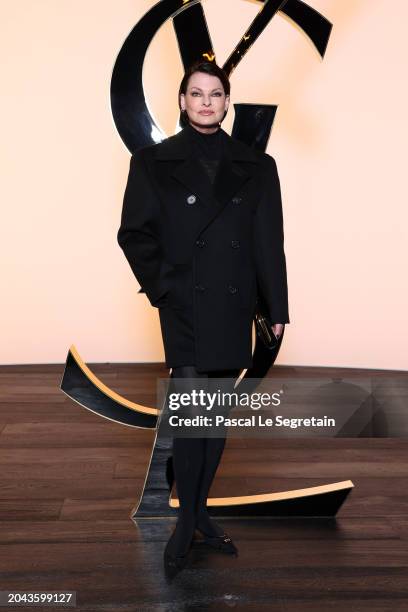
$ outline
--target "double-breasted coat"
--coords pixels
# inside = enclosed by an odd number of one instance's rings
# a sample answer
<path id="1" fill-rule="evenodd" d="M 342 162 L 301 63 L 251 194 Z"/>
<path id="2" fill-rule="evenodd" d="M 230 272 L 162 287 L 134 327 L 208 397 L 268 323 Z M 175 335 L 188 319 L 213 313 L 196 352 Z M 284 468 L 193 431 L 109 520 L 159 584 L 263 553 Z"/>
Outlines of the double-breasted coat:
<path id="1" fill-rule="evenodd" d="M 137 280 L 152 306 L 159 307 L 167 366 L 194 365 L 198 371 L 252 367 L 252 323 L 255 312 L 257 293 L 261 292 L 267 306 L 271 323 L 289 323 L 287 281 L 280 182 L 274 157 L 256 150 L 228 135 L 221 127 L 224 152 L 213 185 L 195 158 L 185 128 L 159 143 L 141 148 L 132 155 L 117 238 Z M 178 320 L 185 327 L 189 320 L 194 344 L 193 363 L 178 363 L 188 357 L 178 350 Z"/>

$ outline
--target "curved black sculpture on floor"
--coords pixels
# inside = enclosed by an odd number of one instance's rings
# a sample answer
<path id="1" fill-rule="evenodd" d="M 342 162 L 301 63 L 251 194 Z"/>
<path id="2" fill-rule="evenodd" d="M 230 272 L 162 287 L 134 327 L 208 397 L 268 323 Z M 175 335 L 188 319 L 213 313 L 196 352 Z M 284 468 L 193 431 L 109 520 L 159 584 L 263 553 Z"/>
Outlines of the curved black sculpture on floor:
<path id="1" fill-rule="evenodd" d="M 61 390 L 83 407 L 107 419 L 139 428 L 156 429 L 156 435 L 142 493 L 138 503 L 131 513 L 131 517 L 170 517 L 177 514 L 178 501 L 177 497 L 171 498 L 171 492 L 174 482 L 172 463 L 172 438 L 160 436 L 159 420 L 160 410 L 127 400 L 105 385 L 90 369 L 81 358 L 75 347 L 71 345 L 61 383 Z M 209 514 L 222 517 L 251 516 L 334 516 L 353 487 L 353 483 L 349 480 L 297 490 L 253 495 L 240 495 L 223 498 L 208 498 Z"/>

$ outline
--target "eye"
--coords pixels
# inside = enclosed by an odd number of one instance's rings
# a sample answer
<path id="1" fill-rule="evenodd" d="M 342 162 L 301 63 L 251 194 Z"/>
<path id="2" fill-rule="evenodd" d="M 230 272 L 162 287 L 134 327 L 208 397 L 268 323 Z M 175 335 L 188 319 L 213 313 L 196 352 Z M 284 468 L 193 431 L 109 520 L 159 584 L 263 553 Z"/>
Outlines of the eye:
<path id="1" fill-rule="evenodd" d="M 223 94 L 221 92 L 215 92 L 214 95 L 219 97 Z"/>
<path id="2" fill-rule="evenodd" d="M 200 95 L 199 92 L 195 91 L 190 94 L 193 96 Z"/>

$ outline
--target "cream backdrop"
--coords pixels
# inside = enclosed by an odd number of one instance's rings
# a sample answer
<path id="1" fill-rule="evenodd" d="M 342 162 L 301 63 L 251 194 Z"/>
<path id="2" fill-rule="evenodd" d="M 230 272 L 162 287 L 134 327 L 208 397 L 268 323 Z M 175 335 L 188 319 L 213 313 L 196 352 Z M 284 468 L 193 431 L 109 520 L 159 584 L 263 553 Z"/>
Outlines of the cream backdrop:
<path id="1" fill-rule="evenodd" d="M 323 62 L 300 30 L 288 19 L 278 14 L 232 75 L 232 102 L 256 102 L 280 105 L 267 150 L 277 161 L 283 195 L 291 320 L 279 358 L 281 364 L 407 369 L 408 308 L 407 291 L 407 173 L 406 162 L 408 90 L 406 77 L 408 4 L 407 0 L 310 0 L 335 26 Z M 152 362 L 164 360 L 158 313 L 138 291 L 139 286 L 116 240 L 130 156 L 117 132 L 111 115 L 109 93 L 112 68 L 121 45 L 136 22 L 154 3 L 149 0 L 1 0 L 2 113 L 1 188 L 2 203 L 1 248 L 2 273 L 1 364 L 62 363 L 72 342 L 86 362 Z M 170 21 L 159 32 L 149 48 L 144 73 L 145 88 L 153 114 L 168 136 L 174 132 L 178 114 L 176 94 L 183 71 Z M 222 64 L 259 9 L 259 4 L 242 0 L 203 0 L 218 63 Z M 232 105 L 223 127 L 230 133 L 233 119 Z"/>

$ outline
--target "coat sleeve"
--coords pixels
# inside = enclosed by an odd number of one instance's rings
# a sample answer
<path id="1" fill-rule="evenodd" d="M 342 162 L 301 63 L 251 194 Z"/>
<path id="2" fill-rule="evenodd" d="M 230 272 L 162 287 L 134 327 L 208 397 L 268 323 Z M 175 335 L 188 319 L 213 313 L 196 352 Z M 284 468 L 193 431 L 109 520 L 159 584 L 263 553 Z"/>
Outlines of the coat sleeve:
<path id="1" fill-rule="evenodd" d="M 282 206 L 280 184 L 276 163 L 273 157 L 266 155 L 263 187 L 255 214 L 254 231 L 254 244 L 256 271 L 258 288 L 265 300 L 272 323 L 289 323 L 286 260 L 284 250 L 284 238 Z"/>
<path id="2" fill-rule="evenodd" d="M 160 242 L 158 216 L 160 212 L 160 206 L 157 196 L 149 178 L 145 162 L 140 149 L 131 156 L 127 183 L 124 195 L 120 226 L 117 235 L 117 240 L 124 253 L 137 280 L 141 287 L 138 293 L 145 292 L 152 306 L 159 307 L 159 300 L 169 291 L 170 274 L 174 266 L 164 260 L 162 249 Z"/>

